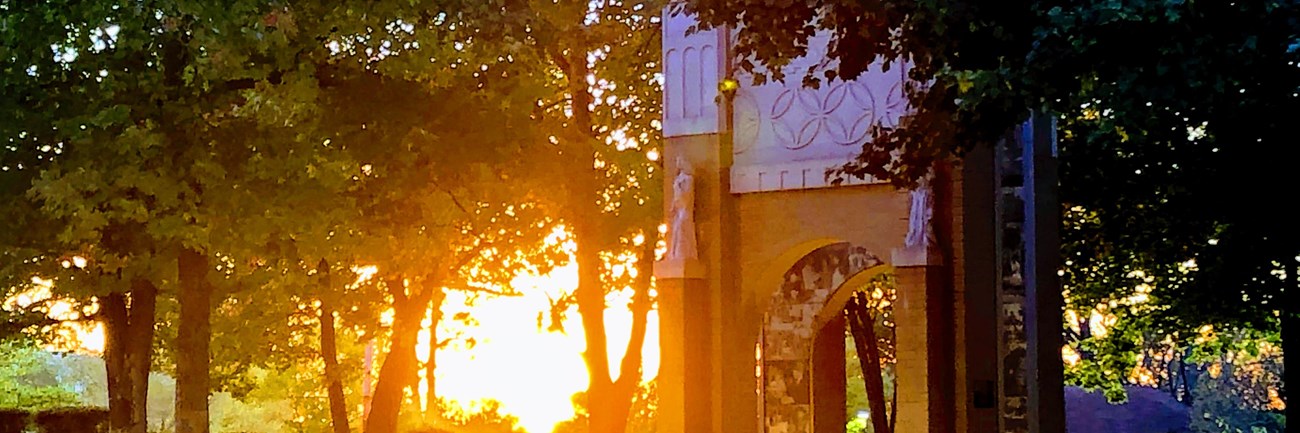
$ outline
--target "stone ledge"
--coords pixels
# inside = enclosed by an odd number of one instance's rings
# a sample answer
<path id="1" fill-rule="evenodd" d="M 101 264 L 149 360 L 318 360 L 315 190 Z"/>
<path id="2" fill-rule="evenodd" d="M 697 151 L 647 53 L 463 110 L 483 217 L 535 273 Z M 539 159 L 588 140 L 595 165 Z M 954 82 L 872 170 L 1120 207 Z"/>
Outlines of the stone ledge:
<path id="1" fill-rule="evenodd" d="M 939 252 L 935 248 L 924 246 L 918 246 L 914 247 L 907 247 L 892 249 L 891 262 L 894 267 L 913 267 L 940 266 L 942 263 L 942 258 Z"/>
<path id="2" fill-rule="evenodd" d="M 825 178 L 827 170 L 839 167 L 846 163 L 850 157 L 763 164 L 747 164 L 733 166 L 731 170 L 731 193 L 736 194 L 806 189 L 827 188 L 835 186 Z M 849 176 L 840 186 L 863 185 L 885 183 L 873 178 L 860 179 Z"/>
<path id="3" fill-rule="evenodd" d="M 653 271 L 655 278 L 660 279 L 704 279 L 706 274 L 704 265 L 697 259 L 665 259 L 655 263 Z"/>

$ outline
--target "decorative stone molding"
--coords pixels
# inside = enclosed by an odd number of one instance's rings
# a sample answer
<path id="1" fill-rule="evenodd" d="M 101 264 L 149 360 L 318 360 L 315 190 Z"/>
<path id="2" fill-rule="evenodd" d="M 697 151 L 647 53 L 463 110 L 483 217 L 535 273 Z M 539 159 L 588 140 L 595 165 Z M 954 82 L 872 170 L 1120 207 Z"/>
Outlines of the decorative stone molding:
<path id="1" fill-rule="evenodd" d="M 673 15 L 665 10 L 663 28 L 663 74 L 664 78 L 663 135 L 669 137 L 717 133 L 722 130 L 718 100 L 718 85 L 725 76 L 725 31 L 717 29 L 687 35 L 686 30 L 697 22 L 693 17 L 685 14 Z"/>
<path id="2" fill-rule="evenodd" d="M 770 164 L 734 166 L 731 171 L 731 190 L 733 194 L 834 187 L 825 174 L 830 170 L 844 165 L 849 159 L 843 159 L 829 159 Z M 839 185 L 844 186 L 884 183 L 871 177 L 863 179 L 848 177 Z"/>
<path id="3" fill-rule="evenodd" d="M 810 67 L 817 71 L 835 68 L 833 63 L 826 63 L 824 54 L 829 41 L 829 34 L 819 33 L 808 41 L 808 55 L 791 61 L 784 69 L 785 81 L 769 81 L 755 86 L 753 77 L 741 71 L 735 71 L 740 87 L 732 100 L 733 192 L 751 192 L 828 187 L 833 185 L 825 181 L 823 162 L 833 161 L 832 165 L 840 165 L 861 152 L 861 146 L 870 140 L 873 127 L 894 126 L 908 108 L 904 87 L 907 67 L 903 62 L 895 62 L 887 72 L 881 62 L 874 64 L 854 80 L 823 80 L 818 88 L 805 87 L 802 80 Z M 853 179 L 843 184 L 850 185 L 872 182 Z"/>

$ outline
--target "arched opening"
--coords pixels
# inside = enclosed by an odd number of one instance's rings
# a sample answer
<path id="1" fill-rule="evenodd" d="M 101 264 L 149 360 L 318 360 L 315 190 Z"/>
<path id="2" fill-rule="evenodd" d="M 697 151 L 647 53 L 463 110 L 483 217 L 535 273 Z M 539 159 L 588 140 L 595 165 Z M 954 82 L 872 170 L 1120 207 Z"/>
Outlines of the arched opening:
<path id="1" fill-rule="evenodd" d="M 897 299 L 895 279 L 893 273 L 879 272 L 866 281 L 851 285 L 846 283 L 841 291 L 848 294 L 835 319 L 827 322 L 819 332 L 814 347 L 814 375 L 815 432 L 890 433 L 896 431 L 898 400 L 897 343 L 893 307 Z M 841 370 L 817 372 L 816 367 Z M 837 304 L 827 304 L 829 309 Z"/>
<path id="2" fill-rule="evenodd" d="M 863 248 L 836 242 L 808 252 L 785 271 L 765 313 L 760 341 L 755 351 L 755 373 L 762 425 L 760 431 L 776 433 L 842 432 L 851 427 L 868 395 L 878 404 L 874 412 L 887 413 L 898 404 L 893 402 L 894 348 L 892 305 L 894 298 L 892 268 Z M 879 378 L 869 388 L 863 378 L 864 366 L 875 366 L 871 371 Z M 858 353 L 873 353 L 864 364 Z"/>

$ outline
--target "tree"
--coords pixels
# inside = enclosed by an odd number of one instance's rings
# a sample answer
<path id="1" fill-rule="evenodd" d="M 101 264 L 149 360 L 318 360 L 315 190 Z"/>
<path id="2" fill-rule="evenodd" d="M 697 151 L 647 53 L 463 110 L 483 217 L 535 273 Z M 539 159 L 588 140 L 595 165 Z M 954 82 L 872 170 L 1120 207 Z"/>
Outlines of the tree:
<path id="1" fill-rule="evenodd" d="M 328 296 L 321 296 L 319 312 L 320 332 L 320 355 L 323 361 L 324 377 L 330 403 L 330 408 L 332 425 L 334 433 L 349 433 L 348 412 L 343 389 L 342 372 L 339 367 L 335 318 L 337 310 Z M 330 267 L 328 261 L 322 258 L 317 268 L 317 273 L 321 281 L 322 289 L 329 290 L 332 286 L 330 275 Z"/>
<path id="2" fill-rule="evenodd" d="M 527 123 L 533 100 L 508 97 L 510 88 L 472 86 L 478 79 L 457 83 L 466 87 L 443 87 L 430 76 L 409 77 L 406 70 L 388 71 L 390 61 L 400 65 L 409 54 L 401 54 L 354 71 L 358 78 L 330 91 L 324 115 L 336 129 L 332 140 L 346 147 L 365 168 L 357 189 L 350 197 L 358 213 L 338 229 L 340 242 L 352 243 L 359 252 L 353 260 L 379 267 L 379 280 L 395 312 L 388 353 L 384 359 L 366 427 L 367 432 L 386 432 L 394 430 L 406 387 L 417 386 L 416 336 L 430 304 L 440 306 L 448 290 L 509 294 L 492 287 L 502 287 L 518 271 L 528 266 L 545 266 L 554 261 L 539 243 L 550 231 L 550 223 L 525 188 L 530 184 L 517 174 L 518 158 L 513 146 L 537 139 L 530 129 L 513 126 Z M 400 15 L 383 19 L 400 22 Z M 482 143 L 478 146 L 466 146 L 462 143 Z M 419 10 L 412 10 L 413 23 Z"/>
<path id="3" fill-rule="evenodd" d="M 346 163 L 313 167 L 310 162 L 328 152 L 309 140 L 284 140 L 294 136 L 293 123 L 304 111 L 256 104 L 244 91 L 273 81 L 295 91 L 303 76 L 265 68 L 247 68 L 248 64 L 285 64 L 294 69 L 292 43 L 275 26 L 262 21 L 267 5 L 248 1 L 216 8 L 195 1 L 120 7 L 101 1 L 70 5 L 3 5 L 14 12 L 5 16 L 6 57 L 16 61 L 5 72 L 8 85 L 23 91 L 25 105 L 5 108 L 24 112 L 4 126 L 5 137 L 31 138 L 48 163 L 23 187 L 39 214 L 22 222 L 63 222 L 27 255 L 46 270 L 29 269 L 19 274 L 47 272 L 75 254 L 89 265 L 62 273 L 56 286 L 80 294 L 87 303 L 100 301 L 108 329 L 111 423 L 115 430 L 144 431 L 144 403 L 154 327 L 153 298 L 162 288 L 177 296 L 180 306 L 177 334 L 178 430 L 207 431 L 208 419 L 210 318 L 215 287 L 229 283 L 233 274 L 211 275 L 217 262 L 262 255 L 248 252 L 269 245 L 263 236 L 286 223 L 273 219 L 294 201 L 269 201 L 263 191 L 283 191 L 287 185 L 334 184 L 350 178 Z M 56 106 L 62 98 L 76 103 Z"/>
<path id="4" fill-rule="evenodd" d="M 14 143 L 15 152 L 6 154 L 5 166 L 16 165 L 18 173 L 33 157 L 42 164 L 7 189 L 37 196 L 37 200 L 15 199 L 16 208 L 30 211 L 18 218 L 14 233 L 30 233 L 52 223 L 65 223 L 22 242 L 7 244 L 11 258 L 32 266 L 10 268 L 13 276 L 20 278 L 43 274 L 48 277 L 58 272 L 58 262 L 78 253 L 93 260 L 91 274 L 78 276 L 92 285 L 73 284 L 74 276 L 59 279 L 59 289 L 90 289 L 88 294 L 97 294 L 92 287 L 108 287 L 104 314 L 116 317 L 108 321 L 110 382 L 115 382 L 111 419 L 114 428 L 143 431 L 141 399 L 145 388 L 137 379 L 148 367 L 147 339 L 128 354 L 119 342 L 123 341 L 129 327 L 142 337 L 153 327 L 148 308 L 133 308 L 137 326 L 131 327 L 125 309 L 128 288 L 113 282 L 122 280 L 123 257 L 148 254 L 139 237 L 125 234 L 140 227 L 109 223 L 106 209 L 93 203 L 106 197 L 94 195 L 104 183 L 95 170 L 73 170 L 68 160 L 89 161 L 80 147 L 87 142 L 118 134 L 140 139 L 117 123 L 132 107 L 145 101 L 110 97 L 109 91 L 125 92 L 116 76 L 87 79 L 108 71 L 118 72 L 133 66 L 141 59 L 118 49 L 117 41 L 139 34 L 122 34 L 109 13 L 91 7 L 46 9 L 5 5 L 5 57 L 15 60 L 5 71 L 5 87 L 22 95 L 6 110 L 25 111 L 3 125 L 4 136 Z M 125 272 L 130 285 L 142 290 L 130 296 L 135 306 L 148 307 L 156 284 L 145 272 Z M 102 233 L 101 248 L 116 256 L 91 255 L 84 241 L 96 237 L 91 231 Z M 53 179 L 68 170 L 76 187 L 60 189 Z M 96 155 L 101 162 L 119 162 L 130 157 L 125 153 Z M 141 177 L 118 179 L 124 185 Z M 110 126 L 91 130 L 85 125 Z M 134 205 L 127 199 L 115 205 Z M 108 269 L 97 266 L 108 261 Z M 80 218 L 67 218 L 75 212 Z"/>
<path id="5" fill-rule="evenodd" d="M 537 94 L 536 127 L 548 132 L 550 143 L 528 148 L 541 177 L 559 181 L 549 191 L 556 213 L 578 247 L 573 254 L 579 268 L 578 287 L 572 295 L 556 303 L 561 311 L 574 305 L 581 316 L 586 348 L 584 355 L 589 375 L 589 428 L 593 431 L 611 432 L 626 431 L 631 405 L 642 378 L 641 365 L 647 313 L 652 307 L 648 264 L 653 261 L 659 219 L 658 162 L 653 159 L 661 136 L 655 124 L 660 88 L 654 76 L 658 69 L 660 1 L 625 2 L 508 2 L 502 7 L 465 7 L 446 28 L 460 39 L 473 38 L 465 50 L 483 55 L 512 57 L 529 69 L 512 71 L 514 81 L 538 83 L 545 93 Z M 635 292 L 629 307 L 633 313 L 632 335 L 618 365 L 617 380 L 609 361 L 604 318 L 609 291 L 625 289 Z"/>
<path id="6" fill-rule="evenodd" d="M 895 362 L 893 311 L 892 306 L 897 296 L 892 280 L 887 277 L 873 279 L 868 286 L 854 293 L 845 307 L 845 318 L 849 326 L 861 373 L 872 425 L 871 431 L 877 433 L 893 433 L 896 422 L 897 400 L 896 381 L 891 381 L 895 388 L 885 391 L 885 380 L 892 374 L 891 370 Z M 886 401 L 886 394 L 892 396 L 892 400 Z"/>
<path id="7" fill-rule="evenodd" d="M 798 71 L 811 86 L 826 78 L 852 79 L 876 60 L 907 68 L 910 82 L 906 91 L 913 110 L 894 127 L 877 128 L 861 155 L 842 169 L 846 175 L 871 175 L 907 186 L 937 162 L 977 146 L 990 146 L 1034 109 L 1055 113 L 1060 120 L 1061 198 L 1064 208 L 1096 215 L 1095 230 L 1062 230 L 1064 251 L 1093 261 L 1071 265 L 1065 283 L 1073 300 L 1118 299 L 1136 286 L 1125 282 L 1135 270 L 1161 276 L 1150 295 L 1154 330 L 1170 335 L 1206 324 L 1282 330 L 1285 352 L 1300 353 L 1300 319 L 1297 314 L 1295 263 L 1300 244 L 1296 230 L 1269 204 L 1279 198 L 1271 187 L 1297 183 L 1285 163 L 1296 156 L 1285 126 L 1296 107 L 1300 76 L 1296 70 L 1299 7 L 1296 2 L 1211 3 L 1190 1 L 1082 2 L 1025 1 L 992 5 L 969 1 L 792 3 L 757 7 L 758 2 L 692 2 L 684 9 L 697 13 L 707 25 L 743 24 L 736 37 L 742 70 L 758 64 L 778 67 L 807 52 L 806 42 L 815 30 L 829 33 L 834 69 Z M 1177 267 L 1195 259 L 1196 271 L 1183 274 Z M 1287 401 L 1297 400 L 1292 386 Z"/>
<path id="8" fill-rule="evenodd" d="M 1279 377 L 1276 346 L 1272 346 L 1271 354 L 1257 349 L 1253 351 L 1228 349 L 1219 353 L 1208 361 L 1208 371 L 1192 390 L 1195 399 L 1191 402 L 1191 429 L 1196 432 L 1246 431 L 1257 432 L 1283 432 L 1286 419 L 1280 415 L 1275 394 Z M 1238 336 L 1221 336 L 1212 340 L 1228 340 L 1229 344 L 1243 340 Z"/>
<path id="9" fill-rule="evenodd" d="M 375 431 L 391 430 L 403 389 L 414 381 L 413 336 L 428 304 L 447 288 L 479 291 L 522 268 L 558 261 L 528 241 L 549 234 L 551 222 L 562 221 L 581 237 L 584 283 L 577 297 L 587 325 L 595 392 L 612 396 L 611 410 L 593 409 L 603 424 L 622 425 L 640 374 L 640 351 L 649 304 L 649 272 L 613 272 L 619 253 L 636 245 L 640 263 L 651 261 L 656 188 L 647 188 L 657 165 L 645 157 L 657 134 L 653 126 L 655 32 L 629 31 L 656 27 L 657 5 L 602 5 L 600 25 L 587 25 L 586 5 L 510 4 L 511 15 L 479 2 L 343 2 L 329 5 L 183 1 L 120 7 L 107 2 L 32 6 L 0 4 L 9 13 L 0 27 L 9 64 L 2 83 L 22 103 L 3 106 L 12 115 L 0 135 L 23 145 L 6 147 L 4 166 L 43 165 L 4 180 L 27 191 L 15 213 L 24 233 L 49 233 L 5 240 L 5 259 L 23 270 L 6 276 L 45 275 L 89 306 L 99 301 L 132 309 L 112 329 L 154 330 L 179 342 L 164 351 L 176 365 L 178 431 L 205 431 L 209 390 L 233 385 L 228 365 L 211 365 L 212 321 L 266 319 L 239 315 L 238 304 L 287 286 L 274 282 L 277 273 L 299 286 L 322 258 L 337 269 L 356 263 L 379 265 L 379 285 L 399 308 L 376 399 Z M 616 385 L 604 357 L 603 293 L 635 281 L 637 324 Z M 112 405 L 116 414 L 143 412 L 143 385 L 135 383 Z M 148 338 L 133 338 L 130 347 L 131 371 L 149 371 Z M 138 416 L 115 416 L 114 429 L 143 429 Z M 59 270 L 58 262 L 76 256 L 88 261 L 86 268 Z M 497 44 L 486 33 L 504 31 L 523 45 Z M 586 70 L 608 76 L 598 88 L 587 88 Z M 558 172 L 578 174 L 562 188 L 550 188 Z M 308 305 L 333 297 L 297 290 Z M 110 352 L 129 339 L 110 331 Z M 161 299 L 155 327 L 150 293 Z M 542 40 L 530 35 L 532 26 L 546 31 Z M 540 188 L 525 187 L 527 179 L 547 184 Z M 602 60 L 586 67 L 588 53 Z"/>

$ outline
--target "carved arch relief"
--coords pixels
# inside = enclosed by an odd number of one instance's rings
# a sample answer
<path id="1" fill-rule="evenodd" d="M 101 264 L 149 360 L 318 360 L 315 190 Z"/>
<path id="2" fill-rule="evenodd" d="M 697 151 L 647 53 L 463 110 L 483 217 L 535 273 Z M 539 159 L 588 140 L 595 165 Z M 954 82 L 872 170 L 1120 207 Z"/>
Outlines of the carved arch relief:
<path id="1" fill-rule="evenodd" d="M 736 72 L 740 87 L 733 102 L 733 116 L 735 135 L 733 151 L 738 164 L 762 164 L 783 161 L 824 159 L 852 155 L 870 138 L 870 129 L 876 125 L 895 126 L 907 107 L 904 85 L 906 65 L 896 61 L 887 72 L 881 62 L 877 62 L 855 80 L 824 80 L 818 88 L 804 87 L 802 79 L 810 67 L 818 71 L 834 66 L 824 64 L 823 55 L 830 36 L 820 33 L 809 41 L 809 55 L 792 61 L 784 70 L 785 82 L 769 81 L 760 85 L 753 85 L 753 77 L 741 71 Z"/>
<path id="2" fill-rule="evenodd" d="M 762 390 L 761 400 L 765 431 L 769 433 L 812 433 L 812 355 L 814 339 L 819 328 L 824 324 L 823 311 L 836 295 L 844 284 L 863 272 L 889 269 L 883 261 L 863 248 L 846 243 L 838 243 L 819 248 L 803 257 L 784 273 L 780 288 L 772 296 L 763 325 L 761 348 L 759 352 Z"/>
<path id="3" fill-rule="evenodd" d="M 854 80 L 824 80 L 818 88 L 804 87 L 802 80 L 809 67 L 834 68 L 833 64 L 822 64 L 828 36 L 821 34 L 809 40 L 809 55 L 793 61 L 785 68 L 786 82 L 771 81 L 754 86 L 752 76 L 736 70 L 740 87 L 732 100 L 733 144 L 732 193 L 739 193 L 833 187 L 826 177 L 827 168 L 840 167 L 861 151 L 861 146 L 870 140 L 875 126 L 896 126 L 908 107 L 905 90 L 907 64 L 895 61 L 886 72 L 882 62 L 877 62 Z M 849 178 L 842 185 L 876 183 L 875 179 Z"/>
<path id="4" fill-rule="evenodd" d="M 747 77 L 739 80 L 743 84 L 733 100 L 734 137 L 733 144 L 732 193 L 739 193 L 832 187 L 826 176 L 827 170 L 840 167 L 861 151 L 861 145 L 870 140 L 872 126 L 895 126 L 907 107 L 903 86 L 903 68 L 896 65 L 885 73 L 878 64 L 857 79 L 849 82 L 836 80 L 825 83 L 818 89 L 805 88 L 792 77 L 790 83 L 770 83 L 754 87 Z M 877 183 L 875 179 L 848 178 L 841 185 Z"/>
<path id="5" fill-rule="evenodd" d="M 693 17 L 683 14 L 678 15 L 664 14 L 663 67 L 664 82 L 663 131 L 665 137 L 716 133 L 720 132 L 717 85 L 721 79 L 725 55 L 719 30 L 702 31 L 687 35 L 686 30 L 695 23 Z"/>

